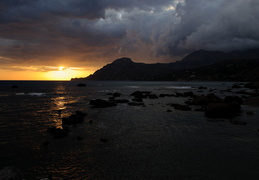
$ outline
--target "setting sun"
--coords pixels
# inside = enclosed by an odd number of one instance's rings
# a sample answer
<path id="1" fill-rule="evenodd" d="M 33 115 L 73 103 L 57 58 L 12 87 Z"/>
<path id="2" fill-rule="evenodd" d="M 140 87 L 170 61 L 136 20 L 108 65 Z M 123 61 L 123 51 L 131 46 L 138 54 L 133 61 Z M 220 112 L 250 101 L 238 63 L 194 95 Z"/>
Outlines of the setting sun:
<path id="1" fill-rule="evenodd" d="M 52 71 L 46 72 L 45 78 L 46 77 L 47 79 L 54 80 L 69 80 L 73 77 L 84 77 L 86 76 L 86 72 L 81 69 L 71 68 L 66 67 L 62 66 L 59 66 L 57 71 Z"/>
<path id="2" fill-rule="evenodd" d="M 65 70 L 65 67 L 61 66 L 59 67 L 59 71 L 61 71 Z"/>

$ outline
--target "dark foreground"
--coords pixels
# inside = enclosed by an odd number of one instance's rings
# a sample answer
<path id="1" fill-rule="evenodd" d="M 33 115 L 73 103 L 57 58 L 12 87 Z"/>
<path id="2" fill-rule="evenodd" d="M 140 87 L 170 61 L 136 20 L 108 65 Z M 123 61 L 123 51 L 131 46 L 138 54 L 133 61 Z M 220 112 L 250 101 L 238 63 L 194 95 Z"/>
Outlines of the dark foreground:
<path id="1" fill-rule="evenodd" d="M 13 166 L 19 176 L 25 179 L 130 179 L 188 179 L 192 180 L 209 179 L 259 179 L 259 158 L 258 154 L 259 144 L 259 123 L 258 119 L 259 115 L 256 90 L 244 87 L 242 83 L 233 88 L 234 83 L 227 83 L 149 82 L 94 82 L 78 88 L 76 82 L 55 82 L 48 84 L 27 85 L 16 83 L 19 88 L 12 88 L 7 82 L 0 84 L 3 90 L 0 99 L 0 136 L 0 169 Z M 233 116 L 224 117 L 225 112 L 216 118 L 205 116 L 205 111 L 209 103 L 221 103 L 228 96 L 237 96 L 243 101 L 240 106 L 240 111 L 234 112 Z M 196 97 L 206 96 L 212 92 L 215 96 L 212 102 L 193 102 Z M 101 99 L 112 103 L 104 104 L 100 107 L 92 101 L 94 99 Z M 129 95 L 137 91 L 152 92 L 146 97 L 139 97 L 141 94 Z M 75 119 L 81 119 L 74 124 L 69 121 Z M 80 112 L 87 113 L 84 117 Z"/>

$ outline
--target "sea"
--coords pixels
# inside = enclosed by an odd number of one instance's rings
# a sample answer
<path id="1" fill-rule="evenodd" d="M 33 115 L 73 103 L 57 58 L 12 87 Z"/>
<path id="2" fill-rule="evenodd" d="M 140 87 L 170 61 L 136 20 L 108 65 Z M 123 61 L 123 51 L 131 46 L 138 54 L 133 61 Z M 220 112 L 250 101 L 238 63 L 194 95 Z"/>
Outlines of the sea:
<path id="1" fill-rule="evenodd" d="M 120 99 L 130 100 L 134 97 L 129 95 L 136 91 L 151 91 L 155 94 L 174 94 L 178 92 L 192 92 L 198 95 L 213 93 L 222 98 L 231 95 L 246 96 L 235 93 L 235 89 L 230 90 L 235 82 L 188 82 L 113 81 L 0 81 L 0 169 L 12 166 L 21 169 L 26 180 L 31 180 L 48 178 L 55 180 L 86 180 L 90 179 L 113 180 L 150 179 L 163 180 L 228 180 L 232 179 L 239 180 L 254 180 L 259 179 L 259 106 L 241 105 L 242 113 L 233 120 L 247 122 L 245 126 L 231 123 L 233 119 L 212 119 L 205 117 L 204 112 L 196 111 L 193 105 L 191 111 L 177 110 L 167 104 L 174 103 L 184 104 L 191 97 L 161 97 L 157 99 L 144 99 L 144 106 L 133 106 L 123 103 L 113 107 L 101 108 L 92 108 L 89 102 L 94 99 L 101 99 L 108 100 L 115 91 L 121 93 Z M 46 130 L 51 127 L 65 128 L 62 124 L 62 118 L 67 117 L 77 111 L 87 113 L 83 123 L 75 125 L 68 125 L 69 134 L 62 138 L 55 138 Z M 84 83 L 86 87 L 77 87 L 78 83 Z M 244 88 L 240 90 L 250 91 Z"/>

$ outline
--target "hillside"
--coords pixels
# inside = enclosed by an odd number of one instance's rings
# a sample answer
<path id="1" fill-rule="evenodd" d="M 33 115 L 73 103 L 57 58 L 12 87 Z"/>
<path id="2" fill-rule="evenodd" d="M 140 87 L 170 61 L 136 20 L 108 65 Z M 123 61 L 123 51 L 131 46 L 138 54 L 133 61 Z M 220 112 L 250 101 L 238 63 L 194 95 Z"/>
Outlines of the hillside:
<path id="1" fill-rule="evenodd" d="M 118 59 L 98 70 L 93 74 L 85 78 L 75 79 L 71 80 L 135 80 L 139 81 L 142 80 L 180 80 L 178 79 L 187 80 L 227 80 L 234 79 L 232 80 L 255 78 L 251 73 L 257 73 L 256 69 L 258 65 L 257 63 L 259 58 L 259 49 L 251 49 L 253 50 L 239 51 L 226 52 L 216 51 L 210 51 L 202 50 L 196 51 L 190 54 L 185 57 L 180 61 L 169 63 L 159 63 L 153 64 L 137 63 L 126 57 Z M 242 71 L 242 76 L 237 73 Z"/>

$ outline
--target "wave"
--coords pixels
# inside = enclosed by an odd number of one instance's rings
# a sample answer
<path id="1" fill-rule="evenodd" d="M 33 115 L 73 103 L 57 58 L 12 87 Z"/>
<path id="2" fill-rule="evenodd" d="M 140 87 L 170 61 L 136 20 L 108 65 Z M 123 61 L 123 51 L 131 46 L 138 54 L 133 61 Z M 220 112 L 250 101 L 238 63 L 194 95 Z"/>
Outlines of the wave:
<path id="1" fill-rule="evenodd" d="M 16 93 L 15 95 L 21 96 L 22 95 L 36 96 L 43 96 L 47 94 L 45 93 L 37 93 L 31 92 L 33 93 Z"/>
<path id="2" fill-rule="evenodd" d="M 137 89 L 141 87 L 137 86 L 126 86 L 128 88 L 130 88 Z"/>
<path id="3" fill-rule="evenodd" d="M 184 90 L 191 89 L 195 89 L 193 87 L 189 86 L 169 86 L 164 88 L 171 89 L 180 89 Z"/>

